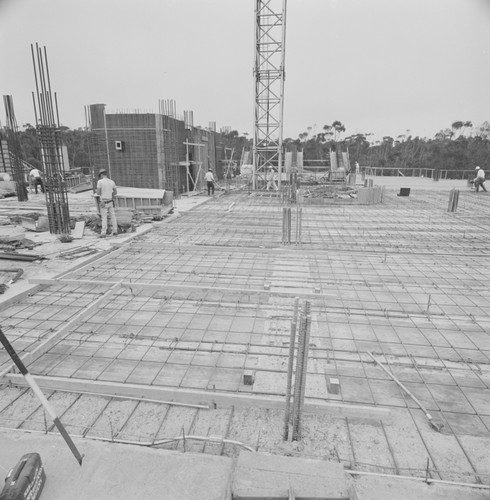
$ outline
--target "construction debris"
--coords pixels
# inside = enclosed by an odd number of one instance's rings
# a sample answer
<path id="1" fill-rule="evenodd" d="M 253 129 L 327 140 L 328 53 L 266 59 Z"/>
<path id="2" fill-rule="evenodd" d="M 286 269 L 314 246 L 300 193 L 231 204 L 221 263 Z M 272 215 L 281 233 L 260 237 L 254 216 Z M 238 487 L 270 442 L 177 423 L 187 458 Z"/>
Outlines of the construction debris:
<path id="1" fill-rule="evenodd" d="M 359 189 L 353 188 L 351 186 L 337 185 L 319 185 L 317 186 L 308 186 L 304 188 L 304 198 L 355 198 Z"/>
<path id="2" fill-rule="evenodd" d="M 87 246 L 82 247 L 78 247 L 59 253 L 59 257 L 66 260 L 73 260 L 82 257 L 97 253 L 98 251 L 97 249 Z"/>
<path id="3" fill-rule="evenodd" d="M 13 260 L 33 261 L 46 259 L 46 257 L 39 255 L 24 254 L 20 253 L 12 252 L 0 252 L 0 259 Z"/>
<path id="4" fill-rule="evenodd" d="M 0 235 L 0 249 L 11 251 L 24 248 L 28 249 L 32 249 L 38 244 L 33 241 L 24 237 L 24 232 L 17 232 L 9 236 L 5 235 Z"/>
<path id="5" fill-rule="evenodd" d="M 0 181 L 0 199 L 17 196 L 17 195 L 15 187 L 15 182 L 11 181 Z"/>
<path id="6" fill-rule="evenodd" d="M 22 216 L 21 219 L 21 223 L 22 227 L 28 230 L 38 232 L 48 231 L 49 227 L 48 216 L 40 216 L 36 219 Z"/>
<path id="7" fill-rule="evenodd" d="M 2 283 L 0 285 L 0 294 L 3 294 L 11 284 L 15 283 L 22 275 L 24 271 L 20 268 L 14 268 L 10 269 L 8 268 L 6 269 L 0 269 L 1 274 L 2 273 L 9 273 L 7 274 L 15 273 L 14 277 L 7 281 L 8 282 Z"/>

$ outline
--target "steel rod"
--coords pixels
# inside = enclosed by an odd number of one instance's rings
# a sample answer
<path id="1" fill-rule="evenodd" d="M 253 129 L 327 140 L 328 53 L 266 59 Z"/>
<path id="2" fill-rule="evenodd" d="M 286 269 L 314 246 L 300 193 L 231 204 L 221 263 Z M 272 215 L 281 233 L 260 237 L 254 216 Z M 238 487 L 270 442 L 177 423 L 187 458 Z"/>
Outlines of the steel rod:
<path id="1" fill-rule="evenodd" d="M 294 301 L 293 314 L 290 330 L 290 339 L 288 363 L 287 375 L 286 398 L 286 404 L 284 422 L 283 439 L 287 441 L 289 433 L 290 416 L 291 396 L 291 392 L 293 372 L 294 363 L 295 341 L 296 337 L 297 321 L 299 303 L 299 299 L 297 296 Z"/>

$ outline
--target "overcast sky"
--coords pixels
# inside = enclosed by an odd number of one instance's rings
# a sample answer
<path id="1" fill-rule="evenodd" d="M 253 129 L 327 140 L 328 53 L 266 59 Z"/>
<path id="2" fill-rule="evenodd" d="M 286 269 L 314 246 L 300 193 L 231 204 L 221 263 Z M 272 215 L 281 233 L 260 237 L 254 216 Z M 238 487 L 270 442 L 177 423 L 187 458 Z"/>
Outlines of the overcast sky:
<path id="1" fill-rule="evenodd" d="M 61 123 L 72 128 L 85 127 L 84 104 L 106 103 L 108 112 L 140 110 L 158 112 L 158 99 L 176 99 L 178 111 L 194 110 L 194 125 L 208 126 L 209 121 L 217 121 L 217 127 L 230 126 L 242 133 L 253 133 L 254 0 L 0 0 L 0 94 L 13 96 L 18 125 L 35 122 L 31 92 L 35 89 L 30 44 L 36 42 L 47 47 L 52 89 L 57 92 Z M 347 134 L 372 133 L 378 138 L 388 134 L 394 138 L 410 129 L 412 135 L 430 137 L 456 120 L 471 121 L 475 126 L 490 118 L 490 0 L 287 0 L 286 66 L 284 136 L 295 138 L 310 126 L 314 132 L 338 119 L 345 124 Z M 0 121 L 5 124 L 5 111 L 2 103 Z"/>

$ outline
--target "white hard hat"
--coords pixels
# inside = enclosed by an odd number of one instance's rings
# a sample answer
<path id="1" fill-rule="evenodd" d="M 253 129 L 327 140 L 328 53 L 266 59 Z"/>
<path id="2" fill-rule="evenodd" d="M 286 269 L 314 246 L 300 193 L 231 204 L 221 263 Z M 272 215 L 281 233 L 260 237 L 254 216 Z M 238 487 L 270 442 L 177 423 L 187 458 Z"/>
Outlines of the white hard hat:
<path id="1" fill-rule="evenodd" d="M 476 165 L 475 170 L 479 170 L 480 168 L 481 167 L 477 166 Z"/>

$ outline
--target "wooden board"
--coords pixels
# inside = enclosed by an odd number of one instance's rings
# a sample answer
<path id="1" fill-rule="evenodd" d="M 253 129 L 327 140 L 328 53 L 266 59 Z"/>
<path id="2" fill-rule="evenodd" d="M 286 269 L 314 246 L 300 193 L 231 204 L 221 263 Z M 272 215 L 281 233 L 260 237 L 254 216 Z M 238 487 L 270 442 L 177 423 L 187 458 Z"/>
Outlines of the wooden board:
<path id="1" fill-rule="evenodd" d="M 84 221 L 79 221 L 75 223 L 75 227 L 72 233 L 73 238 L 75 239 L 79 239 L 83 238 L 84 233 L 85 223 Z"/>

